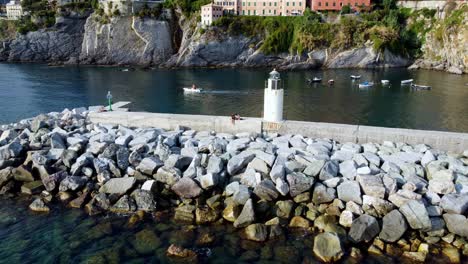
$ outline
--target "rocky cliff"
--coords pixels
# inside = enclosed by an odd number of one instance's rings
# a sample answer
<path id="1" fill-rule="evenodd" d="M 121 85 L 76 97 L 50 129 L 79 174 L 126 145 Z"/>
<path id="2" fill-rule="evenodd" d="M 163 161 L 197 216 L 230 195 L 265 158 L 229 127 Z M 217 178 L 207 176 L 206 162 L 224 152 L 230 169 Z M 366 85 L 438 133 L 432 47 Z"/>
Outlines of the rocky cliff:
<path id="1" fill-rule="evenodd" d="M 86 17 L 74 16 L 65 18 L 61 17 L 57 18 L 57 24 L 51 28 L 44 29 L 34 32 L 30 32 L 24 35 L 18 34 L 15 39 L 4 42 L 0 47 L 0 61 L 23 62 L 65 62 L 70 60 L 79 56 L 83 39 L 84 27 L 86 21 Z"/>
<path id="2" fill-rule="evenodd" d="M 120 17 L 112 18 L 110 23 L 106 24 L 101 24 L 97 16 L 93 15 L 87 19 L 84 29 L 84 35 L 81 47 L 80 58 L 80 63 L 89 64 L 103 64 L 110 65 L 121 64 L 144 65 L 158 65 L 166 60 L 173 54 L 172 35 L 171 27 L 169 22 L 152 19 L 143 19 L 135 17 Z"/>
<path id="3" fill-rule="evenodd" d="M 291 70 L 317 68 L 321 67 L 334 68 L 367 68 L 390 67 L 401 67 L 406 66 L 410 63 L 409 59 L 393 54 L 387 50 L 383 52 L 375 52 L 372 48 L 370 44 L 365 46 L 341 52 L 333 52 L 327 49 L 321 49 L 298 55 L 293 55 L 286 53 L 267 55 L 262 52 L 260 48 L 263 40 L 260 37 L 248 38 L 241 35 L 237 36 L 232 36 L 215 28 L 207 31 L 202 34 L 198 27 L 189 31 L 183 31 L 188 33 L 179 50 L 168 62 L 163 64 L 164 67 L 231 67 L 235 66 L 254 67 L 275 66 L 281 69 L 287 69 Z"/>
<path id="4" fill-rule="evenodd" d="M 266 36 L 258 35 L 249 38 L 241 34 L 233 35 L 220 28 L 203 29 L 198 26 L 195 15 L 190 19 L 169 13 L 160 19 L 131 17 L 114 17 L 104 22 L 95 14 L 82 17 L 72 16 L 58 18 L 56 25 L 51 28 L 28 33 L 24 35 L 17 35 L 15 39 L 4 42 L 0 47 L 0 61 L 69 63 L 75 64 L 122 65 L 149 65 L 169 68 L 176 67 L 265 67 L 274 66 L 281 69 L 293 70 L 324 67 L 329 68 L 359 68 L 404 67 L 411 63 L 410 59 L 392 53 L 385 49 L 379 53 L 374 50 L 370 41 L 362 45 L 346 50 L 326 47 L 305 51 L 300 54 L 281 53 L 277 54 L 265 54 L 261 48 Z M 462 14 L 464 18 L 457 27 L 446 23 L 453 23 L 453 19 L 448 22 L 444 20 L 438 21 L 427 34 L 425 43 L 422 48 L 422 57 L 411 68 L 434 68 L 458 73 L 467 72 L 468 58 L 468 46 L 467 13 Z"/>
<path id="5" fill-rule="evenodd" d="M 423 56 L 415 62 L 410 68 L 413 69 L 423 68 L 428 69 L 444 70 L 456 74 L 468 73 L 468 5 L 463 5 L 448 15 L 445 19 L 436 22 L 430 31 L 425 36 L 425 42 L 421 48 Z"/>

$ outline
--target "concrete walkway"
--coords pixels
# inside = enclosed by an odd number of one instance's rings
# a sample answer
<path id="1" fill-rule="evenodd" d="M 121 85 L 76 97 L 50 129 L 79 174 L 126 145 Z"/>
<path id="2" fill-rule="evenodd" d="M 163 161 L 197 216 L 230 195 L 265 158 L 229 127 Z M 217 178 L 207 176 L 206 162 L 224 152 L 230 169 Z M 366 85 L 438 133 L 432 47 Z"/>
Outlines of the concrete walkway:
<path id="1" fill-rule="evenodd" d="M 132 127 L 156 127 L 171 130 L 183 127 L 196 130 L 214 131 L 224 133 L 228 133 L 251 132 L 255 133 L 268 132 L 276 132 L 282 134 L 300 134 L 307 137 L 318 138 L 330 138 L 342 142 L 351 142 L 360 143 L 373 142 L 380 143 L 384 141 L 403 142 L 410 144 L 426 144 L 441 150 L 457 152 L 462 152 L 468 149 L 468 133 L 447 132 L 379 127 L 326 123 L 295 121 L 286 121 L 279 123 L 272 123 L 264 122 L 259 118 L 248 118 L 232 123 L 230 117 L 225 116 L 190 115 L 136 112 L 127 112 L 115 111 L 113 112 L 90 113 L 90 120 L 95 123 L 101 123 L 121 125 Z"/>

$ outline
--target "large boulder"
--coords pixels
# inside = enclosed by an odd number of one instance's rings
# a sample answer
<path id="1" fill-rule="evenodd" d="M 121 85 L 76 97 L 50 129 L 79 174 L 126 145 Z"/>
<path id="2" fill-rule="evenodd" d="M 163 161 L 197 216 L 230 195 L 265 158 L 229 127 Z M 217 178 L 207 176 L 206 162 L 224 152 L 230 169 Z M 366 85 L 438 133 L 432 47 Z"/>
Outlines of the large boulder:
<path id="1" fill-rule="evenodd" d="M 386 190 L 381 177 L 377 175 L 359 175 L 358 174 L 357 179 L 363 191 L 366 195 L 372 196 L 383 199 L 385 196 Z"/>
<path id="2" fill-rule="evenodd" d="M 68 191 L 76 191 L 82 188 L 87 182 L 88 181 L 86 177 L 72 176 L 67 176 L 60 182 L 59 191 L 63 192 Z"/>
<path id="3" fill-rule="evenodd" d="M 320 260 L 324 262 L 334 262 L 339 261 L 344 254 L 341 244 L 339 236 L 335 233 L 325 232 L 315 236 L 314 241 L 313 251 Z"/>
<path id="4" fill-rule="evenodd" d="M 262 181 L 255 187 L 253 192 L 261 199 L 268 201 L 273 201 L 278 198 L 278 193 L 274 184 L 271 180 L 267 179 Z"/>
<path id="5" fill-rule="evenodd" d="M 110 194 L 124 194 L 131 189 L 134 185 L 136 181 L 137 180 L 133 177 L 126 177 L 122 178 L 112 178 L 105 183 L 100 189 L 100 192 Z"/>
<path id="6" fill-rule="evenodd" d="M 360 187 L 358 182 L 352 181 L 346 181 L 342 183 L 337 187 L 338 197 L 339 199 L 345 202 L 353 201 L 358 204 L 362 204 L 361 191 Z"/>
<path id="7" fill-rule="evenodd" d="M 239 154 L 232 157 L 228 162 L 227 167 L 227 171 L 230 175 L 234 175 L 240 171 L 247 166 L 248 163 L 252 161 L 255 157 L 255 154 L 247 152 L 243 152 Z"/>
<path id="8" fill-rule="evenodd" d="M 384 216 L 395 208 L 395 206 L 390 202 L 386 201 L 386 200 L 371 196 L 365 195 L 363 197 L 363 203 L 362 207 L 365 212 L 370 215 L 380 218 Z"/>
<path id="9" fill-rule="evenodd" d="M 156 201 L 155 201 L 153 193 L 151 191 L 147 191 L 139 189 L 138 189 L 133 192 L 132 192 L 131 196 L 134 200 L 137 206 L 137 209 L 143 211 L 152 211 L 156 210 Z"/>
<path id="10" fill-rule="evenodd" d="M 464 215 L 454 214 L 444 214 L 443 217 L 445 221 L 447 228 L 450 232 L 463 237 L 468 238 L 468 220 Z"/>
<path id="11" fill-rule="evenodd" d="M 249 240 L 261 242 L 265 241 L 268 237 L 268 228 L 267 226 L 263 224 L 258 223 L 256 224 L 252 224 L 246 227 L 244 230 L 245 237 Z"/>
<path id="12" fill-rule="evenodd" d="M 170 186 L 174 185 L 175 183 L 181 179 L 181 172 L 179 169 L 170 167 L 163 166 L 157 170 L 157 172 L 154 176 L 154 178 L 158 181 L 166 184 Z"/>
<path id="13" fill-rule="evenodd" d="M 189 198 L 189 199 L 197 197 L 202 193 L 202 189 L 200 187 L 195 181 L 188 177 L 183 177 L 183 178 L 173 185 L 171 188 L 179 197 L 184 198 Z"/>
<path id="14" fill-rule="evenodd" d="M 142 159 L 138 166 L 137 165 L 136 169 L 143 173 L 147 175 L 153 175 L 158 169 L 164 165 L 164 163 L 159 159 L 160 158 L 155 156 L 153 157 L 149 157 Z"/>
<path id="15" fill-rule="evenodd" d="M 406 222 L 402 214 L 398 210 L 394 210 L 389 213 L 383 217 L 382 229 L 379 235 L 381 239 L 387 242 L 394 242 L 400 239 L 406 231 L 408 227 Z"/>
<path id="16" fill-rule="evenodd" d="M 235 228 L 240 228 L 245 227 L 251 224 L 255 221 L 255 213 L 252 199 L 248 199 L 243 208 L 240 214 L 233 224 Z"/>
<path id="17" fill-rule="evenodd" d="M 440 202 L 440 206 L 444 209 L 445 212 L 455 214 L 463 214 L 467 212 L 468 208 L 468 193 L 464 193 L 460 194 L 448 194 L 443 196 Z"/>
<path id="18" fill-rule="evenodd" d="M 363 241 L 367 242 L 371 241 L 374 237 L 378 235 L 380 231 L 380 228 L 376 218 L 366 214 L 364 214 L 359 217 L 353 221 L 349 233 L 350 240 L 355 243 L 359 243 Z"/>
<path id="19" fill-rule="evenodd" d="M 305 174 L 301 173 L 291 173 L 286 176 L 287 183 L 289 184 L 289 191 L 291 196 L 294 197 L 302 193 L 310 190 L 314 183 L 314 178 L 310 177 L 307 177 Z"/>
<path id="20" fill-rule="evenodd" d="M 319 175 L 319 179 L 323 181 L 333 178 L 337 176 L 339 170 L 339 166 L 337 161 L 333 160 L 331 161 L 327 161 L 321 170 L 320 174 Z"/>
<path id="21" fill-rule="evenodd" d="M 336 192 L 334 188 L 328 188 L 324 185 L 319 183 L 316 183 L 314 188 L 312 200 L 314 204 L 319 205 L 319 204 L 332 202 L 336 197 Z"/>
<path id="22" fill-rule="evenodd" d="M 423 231 L 430 231 L 432 226 L 428 213 L 424 204 L 420 201 L 414 200 L 410 200 L 399 209 L 400 211 L 405 217 L 409 225 L 414 229 L 420 229 Z"/>
<path id="23" fill-rule="evenodd" d="M 211 155 L 208 161 L 208 164 L 206 169 L 207 173 L 218 174 L 222 172 L 224 165 L 224 164 L 221 158 L 215 155 Z"/>
<path id="24" fill-rule="evenodd" d="M 133 212 L 137 210 L 137 207 L 134 200 L 129 196 L 128 195 L 124 195 L 112 206 L 110 207 L 110 211 L 114 212 L 115 213 L 128 213 Z"/>
<path id="25" fill-rule="evenodd" d="M 37 212 L 49 212 L 50 210 L 50 209 L 44 202 L 41 198 L 36 198 L 29 206 L 30 210 Z"/>

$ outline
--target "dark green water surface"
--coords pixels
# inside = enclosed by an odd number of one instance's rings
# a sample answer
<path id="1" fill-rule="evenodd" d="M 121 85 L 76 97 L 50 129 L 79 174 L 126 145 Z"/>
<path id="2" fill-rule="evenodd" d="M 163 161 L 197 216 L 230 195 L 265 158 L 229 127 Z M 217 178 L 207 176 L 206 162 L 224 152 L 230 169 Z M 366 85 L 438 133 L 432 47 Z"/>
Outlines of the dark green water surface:
<path id="1" fill-rule="evenodd" d="M 219 115 L 229 115 L 236 112 L 244 116 L 261 116 L 263 108 L 263 93 L 264 83 L 270 69 L 200 69 L 136 71 L 121 72 L 118 68 L 78 67 L 51 67 L 35 64 L 0 64 L 0 123 L 12 122 L 46 112 L 81 106 L 105 104 L 105 96 L 108 90 L 112 91 L 115 101 L 133 101 L 132 109 L 156 112 Z M 341 123 L 468 132 L 468 75 L 461 76 L 435 71 L 409 71 L 405 69 L 365 70 L 339 69 L 341 70 L 282 72 L 286 92 L 285 99 L 285 119 Z M 433 86 L 433 90 L 414 92 L 400 85 L 400 80 L 414 78 L 415 83 Z M 375 81 L 376 87 L 368 89 L 359 89 L 349 78 L 350 74 L 362 75 L 362 81 Z M 324 80 L 334 79 L 336 84 L 332 87 L 323 84 L 307 85 L 304 80 L 314 76 L 323 77 Z M 182 92 L 182 87 L 190 86 L 193 82 L 205 89 L 208 93 L 187 95 Z M 381 87 L 380 79 L 388 79 L 393 84 L 389 87 Z"/>

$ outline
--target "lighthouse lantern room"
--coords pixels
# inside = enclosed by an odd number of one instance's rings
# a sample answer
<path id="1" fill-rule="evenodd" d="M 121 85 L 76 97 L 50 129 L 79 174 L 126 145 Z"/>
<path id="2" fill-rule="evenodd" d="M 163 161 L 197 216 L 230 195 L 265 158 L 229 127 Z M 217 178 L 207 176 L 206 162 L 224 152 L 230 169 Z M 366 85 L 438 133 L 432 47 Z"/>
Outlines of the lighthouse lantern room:
<path id="1" fill-rule="evenodd" d="M 278 73 L 275 68 L 269 75 L 265 89 L 264 98 L 264 120 L 270 122 L 281 122 L 283 119 L 283 102 L 284 92 L 281 81 L 279 71 Z"/>

